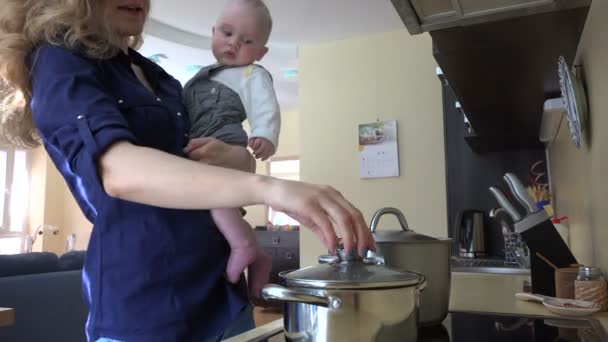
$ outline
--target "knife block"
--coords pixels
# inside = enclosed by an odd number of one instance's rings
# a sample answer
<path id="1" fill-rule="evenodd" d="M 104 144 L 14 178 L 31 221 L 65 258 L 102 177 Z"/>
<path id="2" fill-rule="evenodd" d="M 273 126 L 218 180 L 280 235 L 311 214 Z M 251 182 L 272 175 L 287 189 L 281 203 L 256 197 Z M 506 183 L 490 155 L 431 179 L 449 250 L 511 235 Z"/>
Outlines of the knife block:
<path id="1" fill-rule="evenodd" d="M 548 264 L 535 254 L 540 253 L 559 268 L 565 268 L 578 263 L 566 244 L 561 237 L 558 232 L 549 219 L 539 223 L 535 226 L 522 232 L 521 235 L 530 250 L 532 291 L 536 294 L 541 294 L 554 297 L 556 293 L 555 288 L 555 269 Z"/>

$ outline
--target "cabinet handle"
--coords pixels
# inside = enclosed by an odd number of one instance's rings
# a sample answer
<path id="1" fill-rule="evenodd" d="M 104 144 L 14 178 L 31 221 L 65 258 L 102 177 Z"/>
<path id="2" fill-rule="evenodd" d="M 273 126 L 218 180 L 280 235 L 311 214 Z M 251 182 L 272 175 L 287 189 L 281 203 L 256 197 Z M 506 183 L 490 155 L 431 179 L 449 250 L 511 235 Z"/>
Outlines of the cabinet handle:
<path id="1" fill-rule="evenodd" d="M 280 239 L 279 236 L 273 236 L 272 241 L 273 245 L 278 245 L 280 243 Z"/>
<path id="2" fill-rule="evenodd" d="M 293 259 L 293 252 L 286 252 L 285 257 L 286 255 L 286 259 L 290 260 Z"/>

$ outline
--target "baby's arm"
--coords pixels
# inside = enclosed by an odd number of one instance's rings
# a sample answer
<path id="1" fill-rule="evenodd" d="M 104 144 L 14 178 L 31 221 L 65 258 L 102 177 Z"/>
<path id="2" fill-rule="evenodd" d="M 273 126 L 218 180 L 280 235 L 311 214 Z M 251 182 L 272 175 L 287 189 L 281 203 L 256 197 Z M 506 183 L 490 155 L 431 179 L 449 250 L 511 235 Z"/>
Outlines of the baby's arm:
<path id="1" fill-rule="evenodd" d="M 253 65 L 250 74 L 246 76 L 242 87 L 241 98 L 251 127 L 251 131 L 249 145 L 254 151 L 256 158 L 266 160 L 275 153 L 278 147 L 278 140 L 281 122 L 279 105 L 273 85 L 272 77 L 268 71 L 257 65 Z"/>

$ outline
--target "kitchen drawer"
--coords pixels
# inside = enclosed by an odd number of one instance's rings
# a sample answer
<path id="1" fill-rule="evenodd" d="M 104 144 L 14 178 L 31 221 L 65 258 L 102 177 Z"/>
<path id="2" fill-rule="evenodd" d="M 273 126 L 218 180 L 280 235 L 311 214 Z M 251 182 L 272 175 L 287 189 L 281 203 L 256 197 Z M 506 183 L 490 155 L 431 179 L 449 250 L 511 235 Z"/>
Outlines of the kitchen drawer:
<path id="1" fill-rule="evenodd" d="M 282 284 L 281 280 L 278 275 L 282 271 L 295 270 L 300 267 L 299 243 L 299 231 L 274 231 L 254 230 L 259 244 L 265 254 L 272 258 L 272 267 L 269 282 L 273 284 Z M 267 301 L 260 299 L 252 299 L 253 303 L 258 306 L 267 307 L 274 307 L 278 308 L 282 307 L 283 302 L 271 300 Z"/>
<path id="2" fill-rule="evenodd" d="M 256 236 L 259 243 L 261 247 L 299 247 L 299 231 L 274 231 L 254 230 Z"/>
<path id="3" fill-rule="evenodd" d="M 299 254 L 299 250 L 294 248 L 276 248 L 275 252 L 275 256 L 273 258 L 273 269 L 276 269 L 277 271 L 294 270 L 299 268 L 300 261 Z"/>

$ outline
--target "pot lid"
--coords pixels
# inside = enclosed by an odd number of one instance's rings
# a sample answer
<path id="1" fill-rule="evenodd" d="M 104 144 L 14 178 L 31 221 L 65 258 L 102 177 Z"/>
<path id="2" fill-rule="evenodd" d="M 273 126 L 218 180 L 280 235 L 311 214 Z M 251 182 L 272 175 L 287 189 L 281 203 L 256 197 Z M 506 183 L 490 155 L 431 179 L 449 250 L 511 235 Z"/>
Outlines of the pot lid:
<path id="1" fill-rule="evenodd" d="M 286 282 L 288 286 L 314 288 L 337 289 L 374 289 L 404 287 L 415 286 L 423 282 L 424 278 L 422 275 L 412 272 L 396 270 L 379 264 L 379 260 L 372 258 L 362 259 L 358 257 L 352 257 L 344 258 L 342 251 L 338 251 L 338 256 L 323 256 L 319 258 L 320 265 L 308 267 L 293 271 L 282 272 L 280 275 Z"/>

